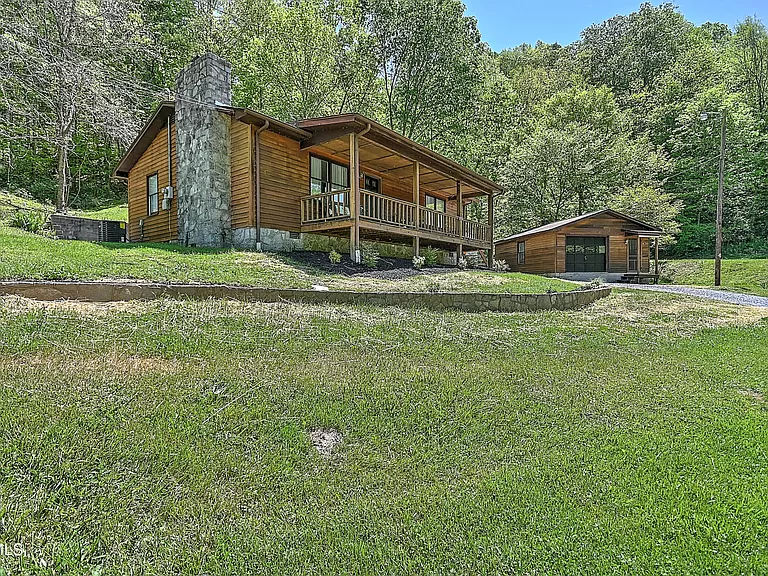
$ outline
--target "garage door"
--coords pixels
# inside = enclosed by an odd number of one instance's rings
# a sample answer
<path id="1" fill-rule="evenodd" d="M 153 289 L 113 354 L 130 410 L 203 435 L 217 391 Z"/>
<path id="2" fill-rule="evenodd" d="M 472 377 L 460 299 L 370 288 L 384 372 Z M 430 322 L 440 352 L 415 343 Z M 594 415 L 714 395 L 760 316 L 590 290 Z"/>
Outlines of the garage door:
<path id="1" fill-rule="evenodd" d="M 606 242 L 604 237 L 566 237 L 566 272 L 602 272 L 606 270 Z"/>

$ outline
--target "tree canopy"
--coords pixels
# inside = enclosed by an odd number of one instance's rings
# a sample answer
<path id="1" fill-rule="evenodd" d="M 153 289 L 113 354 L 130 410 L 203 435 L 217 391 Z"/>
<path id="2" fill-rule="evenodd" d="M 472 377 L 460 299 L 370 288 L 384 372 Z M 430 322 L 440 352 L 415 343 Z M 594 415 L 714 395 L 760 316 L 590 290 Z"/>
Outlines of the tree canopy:
<path id="1" fill-rule="evenodd" d="M 58 201 L 59 206 L 97 204 L 125 196 L 123 184 L 109 181 L 112 167 L 157 102 L 171 96 L 175 75 L 196 54 L 211 50 L 233 62 L 235 102 L 289 122 L 305 117 L 352 112 L 363 113 L 499 182 L 505 190 L 497 204 L 497 233 L 506 234 L 608 205 L 660 226 L 668 232 L 668 252 L 683 255 L 708 254 L 714 234 L 720 113 L 727 116 L 725 227 L 726 250 L 768 239 L 768 31 L 756 17 L 747 17 L 733 28 L 721 23 L 692 24 L 673 4 L 641 4 L 636 11 L 589 26 L 572 45 L 536 43 L 494 53 L 483 41 L 477 24 L 460 0 L 31 0 L 10 0 L 17 7 L 0 14 L 0 43 L 6 56 L 0 64 L 0 172 L 3 187 Z M 703 122 L 701 112 L 713 113 Z"/>

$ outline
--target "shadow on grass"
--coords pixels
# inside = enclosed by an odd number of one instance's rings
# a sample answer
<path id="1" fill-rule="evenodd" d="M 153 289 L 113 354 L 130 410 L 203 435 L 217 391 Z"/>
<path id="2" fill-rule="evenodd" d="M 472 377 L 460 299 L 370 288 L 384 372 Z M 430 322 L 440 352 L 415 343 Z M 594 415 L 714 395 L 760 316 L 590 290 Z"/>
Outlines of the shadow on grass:
<path id="1" fill-rule="evenodd" d="M 122 250 L 132 250 L 153 249 L 182 254 L 221 254 L 234 251 L 230 248 L 218 248 L 190 247 L 167 243 L 152 243 L 130 242 L 123 243 L 101 242 L 97 242 L 93 244 L 109 249 Z"/>

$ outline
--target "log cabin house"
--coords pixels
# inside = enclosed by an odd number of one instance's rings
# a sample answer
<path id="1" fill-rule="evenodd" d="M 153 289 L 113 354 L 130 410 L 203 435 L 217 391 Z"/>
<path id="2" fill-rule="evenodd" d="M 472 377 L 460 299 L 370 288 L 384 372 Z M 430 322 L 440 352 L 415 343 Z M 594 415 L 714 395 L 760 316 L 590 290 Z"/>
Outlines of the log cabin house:
<path id="1" fill-rule="evenodd" d="M 287 251 L 297 249 L 346 250 L 359 262 L 362 241 L 376 242 L 381 255 L 388 255 L 385 246 L 395 246 L 391 255 L 411 256 L 425 243 L 445 251 L 446 261 L 453 261 L 467 250 L 493 250 L 493 197 L 500 187 L 484 177 L 362 115 L 350 114 L 304 120 L 289 124 L 248 109 L 231 106 L 230 65 L 212 54 L 197 57 L 178 75 L 176 100 L 160 105 L 114 171 L 116 177 L 128 180 L 128 242 L 176 242 L 187 245 Z M 487 221 L 468 218 L 467 204 L 474 202 L 486 202 Z"/>
<path id="2" fill-rule="evenodd" d="M 498 240 L 495 246 L 496 258 L 506 260 L 511 271 L 545 275 L 580 280 L 600 278 L 610 281 L 640 281 L 644 279 L 658 280 L 658 239 L 662 232 L 657 228 L 610 209 L 605 209 L 544 225 Z M 655 251 L 655 270 L 651 273 L 651 240 Z"/>

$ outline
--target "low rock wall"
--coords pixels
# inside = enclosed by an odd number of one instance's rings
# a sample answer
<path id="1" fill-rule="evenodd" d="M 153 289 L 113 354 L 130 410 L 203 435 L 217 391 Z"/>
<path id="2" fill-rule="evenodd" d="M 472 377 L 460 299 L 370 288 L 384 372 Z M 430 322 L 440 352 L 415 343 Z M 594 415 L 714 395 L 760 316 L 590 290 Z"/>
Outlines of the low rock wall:
<path id="1" fill-rule="evenodd" d="M 581 308 L 609 295 L 612 290 L 608 287 L 541 294 L 434 293 L 323 291 L 292 289 L 275 289 L 218 285 L 135 283 L 112 282 L 36 281 L 0 281 L 0 295 L 15 295 L 40 300 L 59 300 L 66 299 L 95 302 L 104 302 L 138 300 L 149 300 L 163 297 L 196 299 L 225 298 L 238 300 L 271 302 L 288 301 L 379 306 L 389 306 L 443 310 L 453 309 L 471 312 L 523 312 L 547 310 L 564 310 Z"/>

